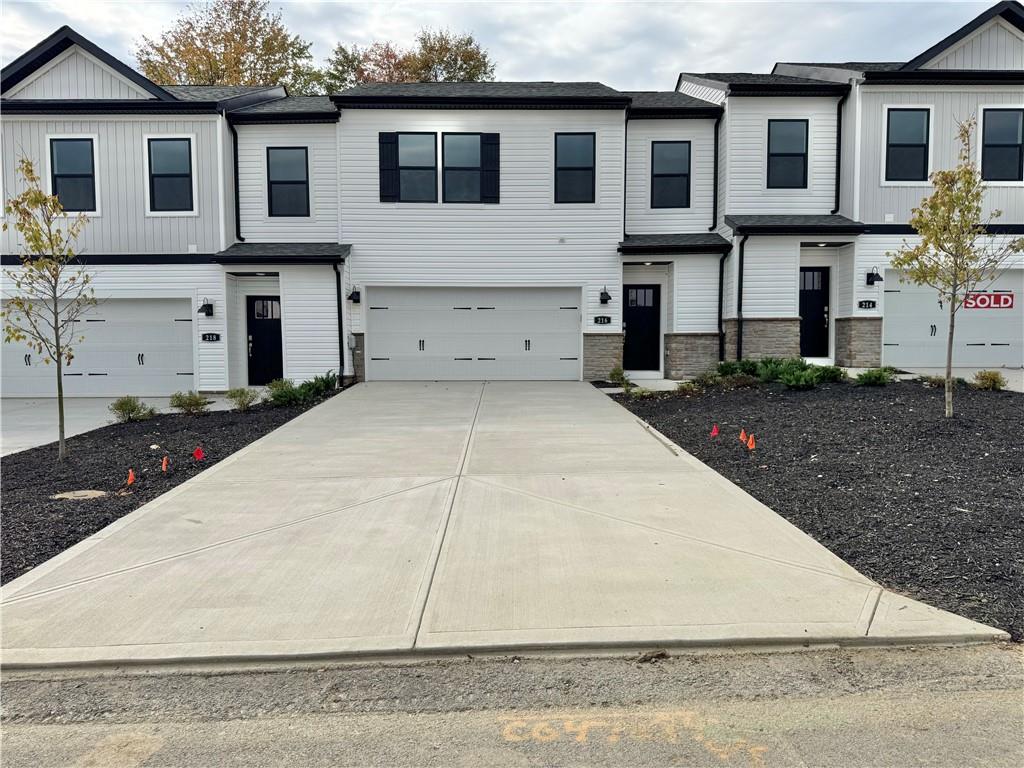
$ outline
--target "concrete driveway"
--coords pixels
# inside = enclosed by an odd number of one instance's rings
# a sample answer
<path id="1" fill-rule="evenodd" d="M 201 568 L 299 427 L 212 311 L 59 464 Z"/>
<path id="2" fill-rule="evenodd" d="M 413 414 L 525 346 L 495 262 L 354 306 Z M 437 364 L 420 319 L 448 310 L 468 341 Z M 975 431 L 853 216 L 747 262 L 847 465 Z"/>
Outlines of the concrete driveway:
<path id="1" fill-rule="evenodd" d="M 137 662 L 528 648 L 669 645 L 848 643 L 988 640 L 1005 634 L 885 591 L 745 493 L 650 429 L 587 383 L 375 383 L 358 385 L 309 412 L 3 588 L 3 661 L 7 665 Z"/>

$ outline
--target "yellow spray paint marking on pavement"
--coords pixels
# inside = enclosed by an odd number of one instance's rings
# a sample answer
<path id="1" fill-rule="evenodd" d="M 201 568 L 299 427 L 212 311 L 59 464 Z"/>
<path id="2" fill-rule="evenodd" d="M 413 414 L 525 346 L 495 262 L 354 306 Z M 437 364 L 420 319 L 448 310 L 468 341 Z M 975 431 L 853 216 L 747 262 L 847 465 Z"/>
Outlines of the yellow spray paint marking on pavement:
<path id="1" fill-rule="evenodd" d="M 74 763 L 77 768 L 138 768 L 164 745 L 164 739 L 158 736 L 136 732 L 111 735 L 103 739 L 91 750 Z"/>
<path id="2" fill-rule="evenodd" d="M 726 765 L 742 765 L 757 768 L 763 764 L 763 758 L 769 747 L 742 739 L 723 739 L 714 734 L 716 723 L 693 710 L 673 710 L 645 713 L 607 712 L 601 711 L 597 717 L 582 718 L 578 713 L 568 717 L 552 714 L 537 716 L 503 717 L 499 719 L 501 738 L 507 743 L 532 743 L 549 744 L 555 742 L 586 744 L 617 744 L 621 742 L 648 742 L 672 744 L 688 741 L 696 744 Z"/>

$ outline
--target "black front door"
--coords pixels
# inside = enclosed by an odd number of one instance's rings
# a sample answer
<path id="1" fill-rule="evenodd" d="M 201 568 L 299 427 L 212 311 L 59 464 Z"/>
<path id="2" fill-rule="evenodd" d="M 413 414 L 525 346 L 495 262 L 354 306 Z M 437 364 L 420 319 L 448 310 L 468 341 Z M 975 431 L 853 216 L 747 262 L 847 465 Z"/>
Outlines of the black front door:
<path id="1" fill-rule="evenodd" d="M 280 296 L 247 296 L 247 341 L 248 381 L 249 385 L 264 385 L 283 376 L 281 312 Z"/>
<path id="2" fill-rule="evenodd" d="M 829 298 L 830 294 L 829 283 L 830 271 L 828 267 L 800 267 L 799 309 L 801 318 L 800 333 L 800 352 L 803 357 L 824 358 L 829 356 Z"/>
<path id="3" fill-rule="evenodd" d="M 633 371 L 656 371 L 660 369 L 660 285 L 625 285 L 625 304 L 623 311 L 624 334 L 623 369 Z"/>

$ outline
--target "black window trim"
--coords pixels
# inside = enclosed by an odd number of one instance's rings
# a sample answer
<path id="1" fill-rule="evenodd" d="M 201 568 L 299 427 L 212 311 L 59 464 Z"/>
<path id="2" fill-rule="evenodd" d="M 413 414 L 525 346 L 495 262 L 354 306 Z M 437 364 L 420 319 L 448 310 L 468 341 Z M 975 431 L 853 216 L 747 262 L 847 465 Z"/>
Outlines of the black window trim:
<path id="1" fill-rule="evenodd" d="M 931 125 L 932 109 L 927 106 L 885 106 L 885 137 L 883 163 L 883 181 L 890 185 L 922 185 L 927 184 L 931 166 Z M 925 150 L 925 162 L 924 177 L 920 179 L 890 179 L 889 156 L 889 148 L 894 147 L 919 147 L 923 145 L 916 143 L 890 143 L 891 115 L 895 112 L 924 112 L 926 117 L 925 128 L 925 142 L 923 146 Z"/>
<path id="2" fill-rule="evenodd" d="M 395 148 L 398 178 L 398 189 L 396 202 L 410 204 L 434 204 L 438 203 L 437 189 L 438 185 L 438 143 L 437 132 L 423 131 L 396 131 Z M 427 135 L 433 137 L 434 147 L 434 161 L 432 166 L 406 166 L 401 164 L 400 151 L 401 137 L 404 135 Z M 402 195 L 401 174 L 402 170 L 429 170 L 433 172 L 433 195 L 431 200 L 403 200 Z"/>
<path id="3" fill-rule="evenodd" d="M 1008 143 L 986 144 L 984 134 L 986 115 L 991 112 L 1008 112 L 1019 113 L 1024 122 L 1024 106 L 999 106 L 995 107 L 982 107 L 982 120 L 980 142 L 980 170 L 983 182 L 993 185 L 1014 186 L 1024 182 L 1024 135 L 1020 143 Z M 1000 147 L 1018 147 L 1019 166 L 1016 179 L 986 179 L 984 175 L 985 161 L 985 150 L 987 146 Z"/>
<path id="4" fill-rule="evenodd" d="M 310 192 L 309 163 L 309 147 L 302 145 L 276 145 L 266 147 L 267 200 L 267 207 L 268 217 L 281 218 L 307 218 L 311 217 Z M 305 170 L 305 180 L 300 182 L 292 180 L 276 181 L 271 180 L 271 172 L 270 155 L 273 150 L 302 150 L 304 154 Z M 305 189 L 305 214 L 276 214 L 273 210 L 273 202 L 272 190 L 275 185 L 297 186 L 302 185 Z"/>
<path id="5" fill-rule="evenodd" d="M 692 162 L 692 140 L 653 140 L 651 144 L 650 193 L 650 208 L 659 210 L 688 209 L 692 207 L 691 190 Z M 655 173 L 654 162 L 654 147 L 660 144 L 686 144 L 688 148 L 687 156 L 688 160 L 687 173 Z M 685 177 L 686 181 L 686 206 L 655 205 L 654 198 L 654 178 L 678 178 Z"/>
<path id="6" fill-rule="evenodd" d="M 148 197 L 147 215 L 155 215 L 196 214 L 194 165 L 192 152 L 193 148 L 192 137 L 181 135 L 169 135 L 165 136 L 146 136 L 146 157 Z M 174 173 L 154 173 L 152 166 L 152 156 L 151 149 L 153 141 L 187 141 L 189 170 L 188 174 Z M 189 196 L 190 206 L 186 209 L 159 209 L 154 206 L 155 199 L 153 179 L 158 177 L 163 178 L 189 178 Z"/>
<path id="7" fill-rule="evenodd" d="M 441 132 L 441 147 L 442 151 L 441 166 L 442 203 L 453 204 L 474 205 L 483 203 L 483 132 Z M 474 201 L 451 201 L 447 199 L 447 181 L 445 172 L 446 170 L 477 171 L 481 183 L 479 199 Z M 477 166 L 448 166 L 446 154 L 444 140 L 446 136 L 477 136 L 479 143 L 479 161 Z"/>
<path id="8" fill-rule="evenodd" d="M 72 209 L 64 208 L 65 213 L 73 214 L 82 213 L 91 213 L 98 216 L 99 210 L 99 203 L 96 179 L 96 138 L 91 135 L 62 135 L 48 137 L 49 147 L 50 194 L 57 196 L 57 186 L 55 182 L 58 177 L 65 178 L 88 178 L 92 179 L 93 197 L 93 207 L 89 209 Z M 90 152 L 92 167 L 92 174 L 57 174 L 55 166 L 54 144 L 65 141 L 88 141 L 90 145 Z"/>
<path id="9" fill-rule="evenodd" d="M 765 179 L 766 189 L 781 190 L 795 190 L 808 189 L 809 173 L 809 118 L 772 118 L 767 120 L 766 143 L 766 174 Z M 771 152 L 771 128 L 773 123 L 802 123 L 804 127 L 804 151 L 800 153 Z M 781 185 L 773 185 L 771 177 L 771 157 L 801 157 L 803 161 L 803 171 L 802 182 L 800 186 Z"/>
<path id="10" fill-rule="evenodd" d="M 596 204 L 596 132 L 590 131 L 571 131 L 569 132 L 555 132 L 554 137 L 554 161 L 553 198 L 555 204 Z M 591 192 L 589 200 L 566 201 L 560 201 L 558 193 L 558 170 L 586 170 L 580 166 L 568 166 L 560 169 L 558 162 L 558 140 L 559 136 L 590 136 L 592 140 L 592 152 L 590 169 L 591 175 Z"/>

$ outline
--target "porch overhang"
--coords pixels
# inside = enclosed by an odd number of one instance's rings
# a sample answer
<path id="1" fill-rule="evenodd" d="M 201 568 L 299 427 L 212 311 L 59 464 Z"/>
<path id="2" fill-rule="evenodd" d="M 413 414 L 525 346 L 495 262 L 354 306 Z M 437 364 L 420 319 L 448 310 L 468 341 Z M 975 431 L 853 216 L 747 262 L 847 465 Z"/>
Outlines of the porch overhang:
<path id="1" fill-rule="evenodd" d="M 730 252 L 732 244 L 718 233 L 679 233 L 677 234 L 660 234 L 626 235 L 618 247 L 618 252 L 624 255 L 663 255 L 713 253 L 718 254 Z"/>
<path id="2" fill-rule="evenodd" d="M 725 217 L 725 223 L 738 235 L 815 235 L 819 236 L 836 235 L 856 236 L 865 232 L 868 226 L 839 215 L 739 215 Z"/>
<path id="3" fill-rule="evenodd" d="M 213 256 L 212 261 L 224 265 L 248 264 L 253 265 L 322 264 L 330 265 L 344 262 L 351 250 L 351 245 L 335 243 L 254 243 L 244 242 L 235 244 Z"/>

